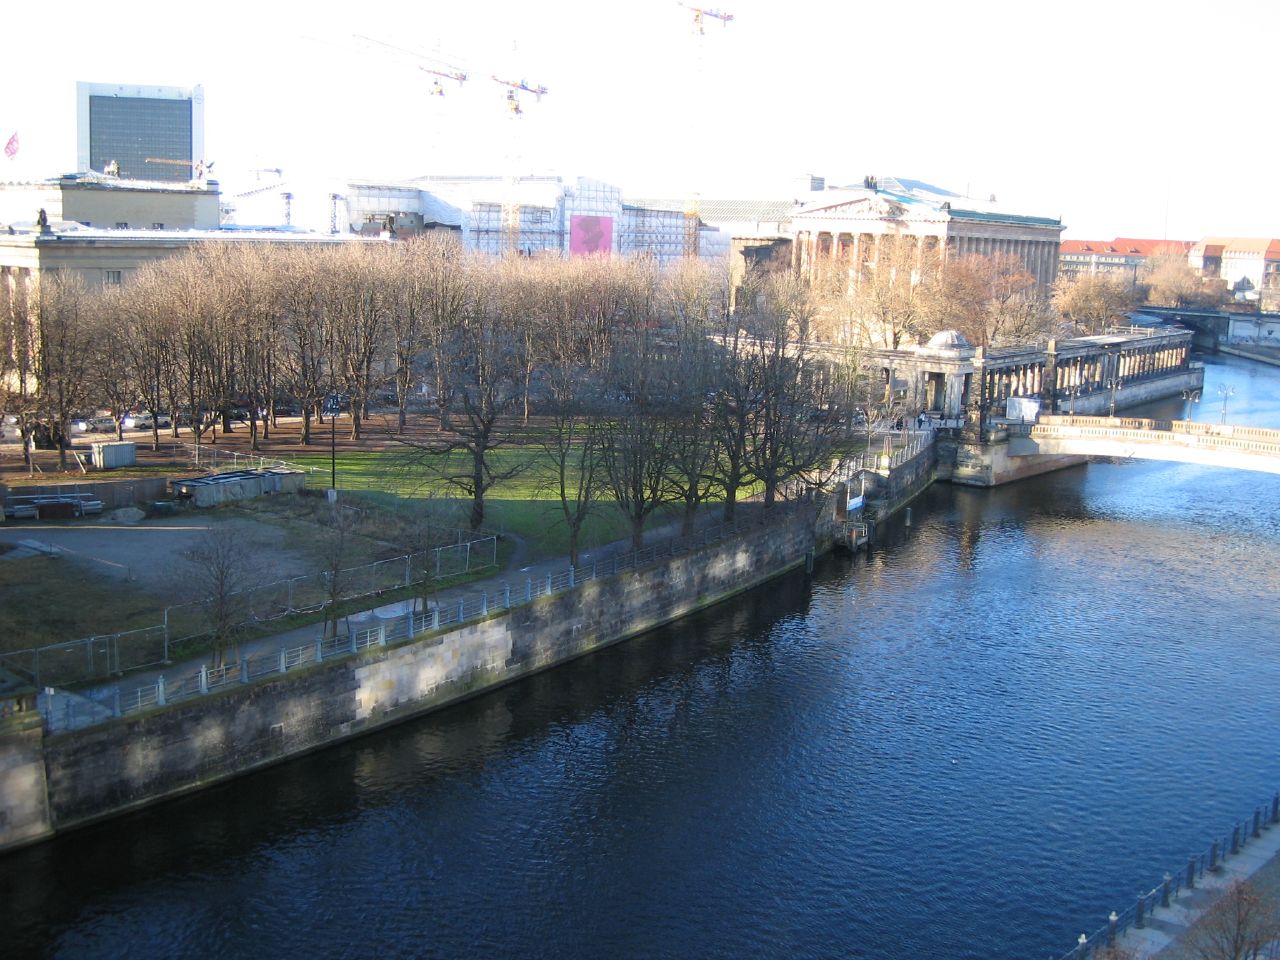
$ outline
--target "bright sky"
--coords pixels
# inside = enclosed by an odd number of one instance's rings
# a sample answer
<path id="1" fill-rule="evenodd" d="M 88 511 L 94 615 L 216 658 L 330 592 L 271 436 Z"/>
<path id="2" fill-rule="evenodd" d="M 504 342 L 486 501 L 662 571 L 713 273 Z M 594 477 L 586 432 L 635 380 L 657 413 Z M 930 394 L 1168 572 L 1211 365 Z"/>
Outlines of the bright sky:
<path id="1" fill-rule="evenodd" d="M 205 87 L 207 157 L 225 191 L 252 185 L 251 167 L 282 167 L 288 176 L 405 177 L 434 173 L 544 173 L 602 178 L 636 197 L 786 195 L 794 178 L 816 173 L 832 184 L 860 182 L 865 173 L 911 177 L 984 198 L 994 193 L 1006 210 L 1063 218 L 1068 238 L 1280 236 L 1280 196 L 1276 184 L 1274 53 L 1280 40 L 1280 2 L 1241 0 L 1220 7 L 1184 0 L 1077 0 L 1068 4 L 1018 0 L 894 0 L 717 0 L 711 8 L 735 15 L 727 25 L 707 17 L 702 37 L 676 0 L 487 0 L 413 3 L 262 0 L 180 5 L 152 18 L 135 6 L 65 0 L 53 6 L 15 0 L 2 17 L 5 53 L 0 60 L 0 144 L 17 131 L 21 150 L 12 161 L 0 154 L 0 181 L 42 178 L 75 168 L 75 81 Z M 541 103 L 522 93 L 523 116 L 512 120 L 494 75 L 549 88 Z M 445 97 L 429 96 L 433 78 L 418 67 L 464 68 L 467 84 L 444 80 Z M 357 34 L 418 53 L 419 58 L 357 40 Z"/>

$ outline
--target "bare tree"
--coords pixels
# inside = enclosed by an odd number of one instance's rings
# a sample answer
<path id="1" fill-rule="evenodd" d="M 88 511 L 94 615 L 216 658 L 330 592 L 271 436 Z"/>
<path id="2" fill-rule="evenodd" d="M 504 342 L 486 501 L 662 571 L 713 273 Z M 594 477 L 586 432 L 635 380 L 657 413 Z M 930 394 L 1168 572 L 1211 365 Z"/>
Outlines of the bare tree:
<path id="1" fill-rule="evenodd" d="M 443 338 L 436 349 L 435 366 L 440 373 L 438 383 L 446 390 L 441 405 L 441 438 L 430 443 L 400 437 L 401 442 L 419 452 L 409 459 L 425 465 L 445 482 L 472 500 L 470 527 L 475 531 L 484 524 L 486 495 L 497 484 L 513 478 L 523 469 L 519 462 L 503 466 L 494 452 L 516 439 L 508 417 L 518 400 L 523 342 L 517 331 L 522 304 L 498 284 L 474 291 L 468 310 L 457 328 L 438 332 Z"/>
<path id="2" fill-rule="evenodd" d="M 233 659 L 238 658 L 238 640 L 246 615 L 245 593 L 255 580 L 251 555 L 241 532 L 224 523 L 209 528 L 203 537 L 185 553 L 184 558 L 188 567 L 187 586 L 199 599 L 198 604 L 208 627 L 213 644 L 213 667 L 222 667 L 228 648 L 234 651 Z"/>
<path id="3" fill-rule="evenodd" d="M 35 311 L 35 382 L 38 386 L 39 414 L 49 425 L 57 442 L 60 469 L 65 470 L 67 465 L 66 450 L 71 414 L 88 400 L 92 360 L 93 325 L 93 301 L 79 277 L 47 272 L 41 279 L 33 304 Z"/>
<path id="4" fill-rule="evenodd" d="M 550 369 L 548 377 L 549 401 L 548 423 L 543 436 L 543 448 L 555 474 L 551 484 L 559 502 L 568 533 L 570 564 L 577 566 L 583 525 L 596 508 L 605 484 L 601 430 L 588 415 L 591 385 L 583 380 L 577 367 L 566 363 Z"/>
<path id="5" fill-rule="evenodd" d="M 748 362 L 754 369 L 752 376 L 757 388 L 748 425 L 746 461 L 750 474 L 763 485 L 765 507 L 773 506 L 787 481 L 809 475 L 818 468 L 828 466 L 837 435 L 837 418 L 833 416 L 832 382 L 823 366 L 814 360 L 807 348 L 809 326 L 815 307 L 807 289 L 794 277 L 779 275 L 771 278 L 765 300 L 752 320 L 755 331 L 749 342 Z"/>
<path id="6" fill-rule="evenodd" d="M 1048 330 L 1050 314 L 1048 302 L 1040 293 L 1034 276 L 1028 272 L 1021 258 L 1013 254 L 999 253 L 989 256 L 971 256 L 949 261 L 927 287 L 927 312 L 932 330 L 954 329 L 963 334 L 972 344 L 985 347 L 1042 342 Z"/>
<path id="7" fill-rule="evenodd" d="M 324 520 L 325 534 L 321 545 L 322 579 L 325 597 L 322 635 L 326 640 L 338 636 L 339 609 L 346 587 L 345 568 L 351 538 L 359 518 L 352 508 L 334 502 L 328 515 Z"/>
<path id="8" fill-rule="evenodd" d="M 1062 317 L 1076 331 L 1083 334 L 1098 334 L 1122 318 L 1135 304 L 1134 293 L 1123 279 L 1103 273 L 1085 273 L 1073 278 L 1062 277 L 1055 286 L 1053 296 L 1054 304 Z"/>
<path id="9" fill-rule="evenodd" d="M 1217 278 L 1200 276 L 1190 265 L 1184 251 L 1171 245 L 1157 249 L 1146 261 L 1140 272 L 1140 279 L 1147 292 L 1147 303 L 1160 306 L 1216 308 L 1226 301 L 1228 295 L 1225 282 Z"/>
<path id="10" fill-rule="evenodd" d="M 1265 946 L 1280 938 L 1280 919 L 1273 904 L 1259 894 L 1249 882 L 1233 882 L 1185 934 L 1184 945 L 1188 955 L 1197 960 L 1257 960 Z"/>

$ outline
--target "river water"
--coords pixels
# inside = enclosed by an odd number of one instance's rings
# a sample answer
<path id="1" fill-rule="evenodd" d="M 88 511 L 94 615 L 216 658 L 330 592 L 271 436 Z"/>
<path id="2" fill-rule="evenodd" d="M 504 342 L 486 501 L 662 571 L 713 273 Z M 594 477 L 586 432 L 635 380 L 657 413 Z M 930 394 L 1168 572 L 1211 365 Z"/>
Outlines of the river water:
<path id="1" fill-rule="evenodd" d="M 691 619 L 419 721 L 13 855 L 0 862 L 0 954 L 78 958 L 152 957 L 889 958 L 1045 958 L 1059 955 L 1208 843 L 1280 786 L 1275 740 L 1280 713 L 1280 476 L 1159 463 L 1095 463 L 992 491 L 934 486 L 867 556 L 822 561 L 810 579 L 795 574 Z M 1280 370 L 1240 361 L 1211 362 L 1197 419 L 1219 420 L 1218 386 L 1230 387 L 1227 420 L 1280 427 Z M 1147 412 L 1178 416 L 1183 405 L 1172 401 Z"/>

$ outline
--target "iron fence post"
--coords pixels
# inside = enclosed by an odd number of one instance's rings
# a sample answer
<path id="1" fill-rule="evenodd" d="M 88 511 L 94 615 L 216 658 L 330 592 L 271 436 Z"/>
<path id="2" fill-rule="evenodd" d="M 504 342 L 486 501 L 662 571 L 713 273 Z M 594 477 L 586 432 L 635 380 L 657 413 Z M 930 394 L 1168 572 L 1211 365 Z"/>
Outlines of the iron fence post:
<path id="1" fill-rule="evenodd" d="M 208 676 L 207 667 L 205 664 L 201 664 L 199 676 L 199 688 L 201 694 L 208 694 Z"/>
<path id="2" fill-rule="evenodd" d="M 548 572 L 546 579 L 546 594 L 549 595 L 552 593 L 552 574 Z"/>
<path id="3" fill-rule="evenodd" d="M 1163 877 L 1161 889 L 1161 906 L 1167 909 L 1170 905 L 1170 892 L 1171 876 L 1166 872 Z"/>
<path id="4" fill-rule="evenodd" d="M 161 706 L 166 705 L 166 683 L 163 675 L 159 675 L 156 686 L 157 690 L 157 704 Z"/>
<path id="5" fill-rule="evenodd" d="M 283 674 L 287 669 L 286 651 L 282 648 L 279 652 L 279 672 Z"/>
<path id="6" fill-rule="evenodd" d="M 458 612 L 458 623 L 464 622 L 465 618 L 465 598 L 460 598 Z"/>
<path id="7" fill-rule="evenodd" d="M 509 582 L 504 582 L 504 607 L 510 610 L 511 604 L 511 591 Z"/>
<path id="8" fill-rule="evenodd" d="M 1193 890 L 1195 886 L 1196 859 L 1193 855 L 1189 858 L 1186 875 L 1186 885 L 1188 890 Z"/>
<path id="9" fill-rule="evenodd" d="M 1108 925 L 1107 942 L 1109 947 L 1115 946 L 1118 928 L 1118 915 L 1114 910 L 1109 914 L 1108 921 Z"/>
<path id="10" fill-rule="evenodd" d="M 1145 917 L 1146 897 L 1145 893 L 1140 893 L 1136 903 L 1135 912 L 1135 920 L 1134 925 L 1136 929 L 1144 929 L 1145 925 Z"/>

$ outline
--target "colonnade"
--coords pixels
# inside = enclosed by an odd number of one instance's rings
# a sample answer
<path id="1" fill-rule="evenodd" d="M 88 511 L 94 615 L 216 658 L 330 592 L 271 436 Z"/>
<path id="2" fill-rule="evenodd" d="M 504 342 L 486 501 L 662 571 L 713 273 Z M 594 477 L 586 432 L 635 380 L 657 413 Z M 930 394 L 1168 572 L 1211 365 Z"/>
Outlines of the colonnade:
<path id="1" fill-rule="evenodd" d="M 796 232 L 792 254 L 794 271 L 803 277 L 814 279 L 832 264 L 842 264 L 856 279 L 864 265 L 880 261 L 886 241 L 912 244 L 916 265 L 923 264 L 932 256 L 939 255 L 944 259 L 1005 254 L 1018 257 L 1043 289 L 1047 290 L 1056 277 L 1059 247 L 1057 239 L 975 237 L 954 235 L 945 237 L 934 235 L 860 233 L 818 230 Z"/>

